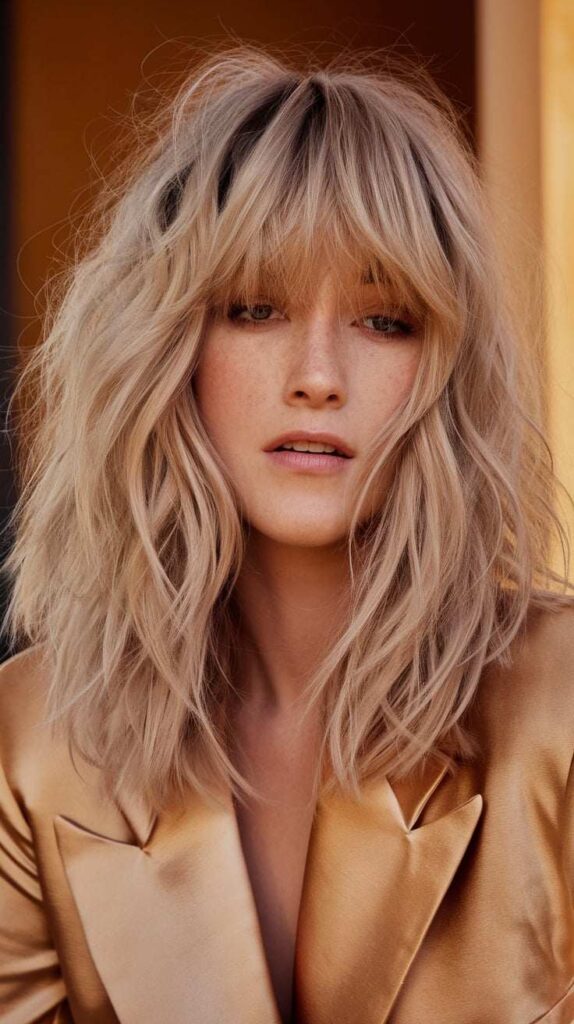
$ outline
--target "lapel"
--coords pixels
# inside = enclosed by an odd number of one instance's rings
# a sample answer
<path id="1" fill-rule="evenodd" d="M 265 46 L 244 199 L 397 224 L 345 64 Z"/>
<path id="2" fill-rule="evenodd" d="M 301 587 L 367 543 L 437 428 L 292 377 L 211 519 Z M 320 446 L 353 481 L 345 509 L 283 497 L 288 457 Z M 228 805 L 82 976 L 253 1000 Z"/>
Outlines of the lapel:
<path id="1" fill-rule="evenodd" d="M 54 819 L 58 845 L 91 954 L 119 1021 L 123 1024 L 155 1024 L 163 1020 L 175 1024 L 280 1024 L 245 862 L 241 852 L 237 820 L 230 802 L 226 808 L 211 808 L 194 794 L 182 812 L 167 811 L 149 823 L 139 808 L 126 815 L 139 841 L 135 845 L 101 836 L 58 814 Z"/>
<path id="2" fill-rule="evenodd" d="M 222 807 L 211 807 L 194 795 L 182 812 L 167 811 L 151 822 L 134 806 L 123 810 L 138 840 L 132 844 L 98 834 L 60 814 L 53 817 L 58 846 L 93 959 L 121 1024 L 155 1024 L 159 1019 L 181 1024 L 281 1024 L 267 964 L 255 903 L 243 854 L 235 812 L 230 797 Z M 310 839 L 297 936 L 294 985 L 298 1024 L 381 1024 L 388 1019 L 403 981 L 465 851 L 482 812 L 482 797 L 478 793 L 417 828 L 425 806 L 445 775 L 443 768 L 428 773 L 414 786 L 391 784 L 387 776 L 363 787 L 360 803 L 346 796 L 329 794 L 319 799 Z"/>
<path id="3" fill-rule="evenodd" d="M 483 799 L 479 792 L 424 824 L 417 825 L 431 797 L 447 773 L 445 767 L 427 769 L 417 784 L 391 784 L 387 777 L 364 789 L 361 804 L 337 796 L 318 804 L 316 824 L 309 849 L 296 952 L 295 985 L 298 1024 L 381 1024 L 388 1021 L 406 976 L 471 839 L 482 812 Z M 404 810 L 399 802 L 397 792 L 402 794 Z"/>

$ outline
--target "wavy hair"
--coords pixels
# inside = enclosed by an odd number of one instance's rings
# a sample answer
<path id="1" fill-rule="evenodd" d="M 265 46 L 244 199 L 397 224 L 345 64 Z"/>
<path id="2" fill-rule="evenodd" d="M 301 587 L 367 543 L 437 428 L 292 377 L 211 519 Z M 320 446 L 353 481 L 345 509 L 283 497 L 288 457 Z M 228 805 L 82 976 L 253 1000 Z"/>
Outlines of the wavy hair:
<path id="1" fill-rule="evenodd" d="M 319 701 L 324 724 L 321 763 L 331 766 L 326 783 L 358 792 L 362 780 L 379 771 L 404 775 L 429 758 L 473 758 L 478 751 L 466 718 L 486 664 L 509 659 L 509 647 L 533 605 L 552 607 L 568 602 L 568 536 L 555 508 L 556 477 L 543 428 L 543 405 L 532 348 L 505 292 L 478 165 L 456 109 L 425 70 L 379 53 L 303 63 L 241 44 L 197 59 L 174 98 L 148 117 L 130 155 L 86 227 L 85 248 L 72 263 L 46 318 L 45 334 L 22 369 L 14 395 L 33 394 L 22 419 L 21 493 L 13 515 L 14 544 L 2 567 L 12 589 L 3 627 L 13 642 L 41 644 L 46 660 L 46 722 L 64 731 L 71 749 L 102 769 L 103 786 L 114 796 L 127 787 L 157 809 L 192 786 L 216 801 L 224 784 L 239 797 L 258 795 L 229 758 L 227 699 L 233 689 L 237 625 L 231 600 L 245 550 L 245 527 L 236 496 L 197 412 L 192 381 L 212 308 L 223 300 L 254 297 L 262 281 L 292 297 L 305 293 L 318 261 L 363 268 L 424 317 L 423 352 L 414 386 L 373 446 L 348 539 L 351 613 L 304 692 L 306 712 Z M 365 495 L 390 464 L 394 471 L 383 500 L 365 525 L 357 515 Z M 551 568 L 551 537 L 558 536 L 566 564 L 564 576 Z"/>

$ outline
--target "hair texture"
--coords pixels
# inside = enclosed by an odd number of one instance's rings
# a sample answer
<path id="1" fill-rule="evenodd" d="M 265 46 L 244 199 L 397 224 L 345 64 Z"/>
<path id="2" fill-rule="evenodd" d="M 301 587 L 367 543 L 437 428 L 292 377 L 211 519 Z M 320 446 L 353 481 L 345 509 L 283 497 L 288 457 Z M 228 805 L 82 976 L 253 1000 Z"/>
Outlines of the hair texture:
<path id="1" fill-rule="evenodd" d="M 219 303 L 255 297 L 261 284 L 292 297 L 304 295 L 318 266 L 367 268 L 374 281 L 391 287 L 424 321 L 422 354 L 414 386 L 370 451 L 348 540 L 352 612 L 305 690 L 305 710 L 319 702 L 324 724 L 321 764 L 329 763 L 328 783 L 358 793 L 362 780 L 381 771 L 403 775 L 434 755 L 448 764 L 478 754 L 467 719 L 485 665 L 504 661 L 533 604 L 549 608 L 567 603 L 568 576 L 551 569 L 551 538 L 558 535 L 568 565 L 568 537 L 555 508 L 556 477 L 544 431 L 540 373 L 505 293 L 477 161 L 455 108 L 425 70 L 378 53 L 302 63 L 245 44 L 198 58 L 172 100 L 155 113 L 90 224 L 89 243 L 72 265 L 47 318 L 44 337 L 22 369 L 15 395 L 30 387 L 33 398 L 23 419 L 26 456 L 21 459 L 21 493 L 13 516 L 14 542 L 3 568 L 12 589 L 3 627 L 14 641 L 42 645 L 48 666 L 46 722 L 65 731 L 71 750 L 100 767 L 107 792 L 134 791 L 158 810 L 193 786 L 211 801 L 230 783 L 236 796 L 259 795 L 232 763 L 227 742 L 237 633 L 232 597 L 245 552 L 246 527 L 233 489 L 198 414 L 192 382 L 211 310 Z M 391 483 L 367 523 L 358 521 L 363 498 L 392 463 Z"/>

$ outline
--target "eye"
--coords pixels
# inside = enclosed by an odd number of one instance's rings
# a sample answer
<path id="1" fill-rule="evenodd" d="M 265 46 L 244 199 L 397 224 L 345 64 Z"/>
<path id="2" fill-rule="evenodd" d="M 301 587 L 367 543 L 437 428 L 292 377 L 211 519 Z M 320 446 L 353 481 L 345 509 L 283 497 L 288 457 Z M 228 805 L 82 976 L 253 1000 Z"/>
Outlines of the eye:
<path id="1" fill-rule="evenodd" d="M 363 322 L 370 321 L 373 325 L 367 329 L 380 334 L 391 335 L 408 335 L 414 333 L 416 327 L 412 323 L 396 316 L 385 314 L 371 314 L 362 318 Z"/>
<path id="2" fill-rule="evenodd" d="M 227 316 L 229 320 L 235 323 L 252 325 L 258 323 L 264 322 L 278 318 L 271 315 L 274 312 L 279 312 L 271 304 L 261 303 L 256 303 L 248 305 L 236 303 L 230 305 L 227 312 Z"/>

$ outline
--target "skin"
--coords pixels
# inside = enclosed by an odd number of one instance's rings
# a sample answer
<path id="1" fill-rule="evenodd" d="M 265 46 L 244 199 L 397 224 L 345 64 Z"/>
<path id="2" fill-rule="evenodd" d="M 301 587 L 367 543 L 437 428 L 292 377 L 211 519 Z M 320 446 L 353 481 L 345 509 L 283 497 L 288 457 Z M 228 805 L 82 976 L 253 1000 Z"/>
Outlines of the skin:
<path id="1" fill-rule="evenodd" d="M 311 783 L 321 734 L 318 715 L 299 723 L 296 703 L 313 668 L 323 656 L 348 609 L 349 580 L 345 544 L 366 449 L 412 387 L 421 354 L 421 329 L 411 334 L 397 330 L 396 313 L 373 284 L 359 284 L 359 320 L 332 277 L 326 274 L 313 291 L 313 301 L 302 307 L 271 308 L 264 295 L 255 300 L 266 307 L 265 319 L 255 319 L 252 305 L 234 321 L 220 311 L 207 330 L 193 385 L 199 411 L 208 434 L 229 474 L 249 526 L 246 558 L 235 590 L 242 623 L 240 698 L 234 710 L 234 753 L 238 767 L 265 797 L 268 804 L 249 803 L 237 807 L 238 822 L 280 1013 L 285 1024 L 291 1019 L 293 958 L 303 876 L 314 807 Z M 356 453 L 342 472 L 319 476 L 278 466 L 262 451 L 275 437 L 291 429 L 328 431 L 344 439 Z M 375 317 L 394 315 L 394 326 Z"/>
<path id="2" fill-rule="evenodd" d="M 236 593 L 258 663 L 243 679 L 243 690 L 255 702 L 273 708 L 286 708 L 299 691 L 312 661 L 321 656 L 332 632 L 328 625 L 345 614 L 345 593 L 348 581 L 345 545 L 366 450 L 412 387 L 421 354 L 421 332 L 400 333 L 396 313 L 394 323 L 376 321 L 376 314 L 389 315 L 393 305 L 382 300 L 375 284 L 359 285 L 361 320 L 355 319 L 331 276 L 325 275 L 314 291 L 314 302 L 303 309 L 266 310 L 266 320 L 255 320 L 252 307 L 233 320 L 221 313 L 207 330 L 193 384 L 201 419 L 231 478 L 250 527 L 246 562 Z M 330 431 L 349 443 L 356 453 L 342 473 L 320 476 L 276 466 L 263 450 L 275 437 L 292 428 Z"/>

